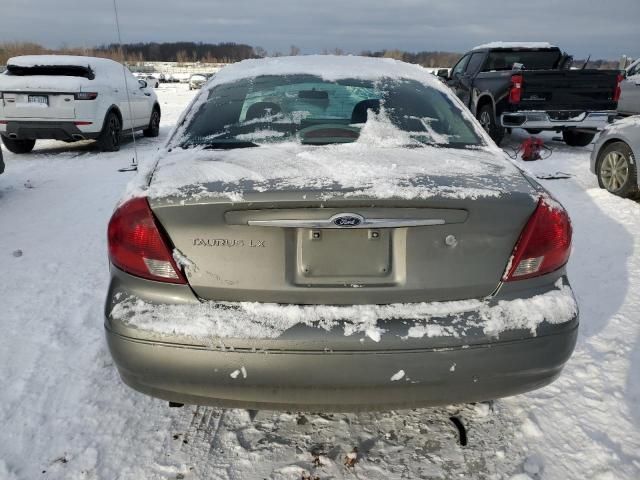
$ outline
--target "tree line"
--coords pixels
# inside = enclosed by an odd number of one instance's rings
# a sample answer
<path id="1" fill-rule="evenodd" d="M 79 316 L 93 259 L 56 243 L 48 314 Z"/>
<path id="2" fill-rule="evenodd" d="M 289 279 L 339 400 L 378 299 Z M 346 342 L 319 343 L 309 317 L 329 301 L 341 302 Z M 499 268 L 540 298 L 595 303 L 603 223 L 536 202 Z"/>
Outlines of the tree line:
<path id="1" fill-rule="evenodd" d="M 0 43 L 0 65 L 4 65 L 10 57 L 19 55 L 52 54 L 83 55 L 110 58 L 117 61 L 131 63 L 150 61 L 176 62 L 231 63 L 251 58 L 260 58 L 269 56 L 298 55 L 302 52 L 298 46 L 292 44 L 287 52 L 275 51 L 269 52 L 262 47 L 226 42 L 216 44 L 196 42 L 149 42 L 129 44 L 109 44 L 89 48 L 69 47 L 64 46 L 56 49 L 49 49 L 35 43 L 23 42 Z M 373 57 L 391 58 L 428 67 L 452 67 L 463 54 L 455 52 L 431 51 L 410 52 L 394 49 L 374 51 L 366 50 L 358 54 Z M 598 60 L 589 60 L 588 68 L 617 68 L 618 60 Z M 350 53 L 338 48 L 330 50 L 322 50 L 323 54 L 345 55 Z M 573 66 L 582 67 L 584 60 L 576 60 Z"/>

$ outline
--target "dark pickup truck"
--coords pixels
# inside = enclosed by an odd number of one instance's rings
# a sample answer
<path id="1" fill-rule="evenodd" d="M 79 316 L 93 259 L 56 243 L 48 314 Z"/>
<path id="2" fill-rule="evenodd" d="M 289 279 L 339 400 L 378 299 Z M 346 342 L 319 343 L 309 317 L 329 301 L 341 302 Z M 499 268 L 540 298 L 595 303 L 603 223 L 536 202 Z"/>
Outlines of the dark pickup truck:
<path id="1" fill-rule="evenodd" d="M 615 117 L 623 75 L 617 70 L 571 69 L 572 57 L 565 54 L 557 47 L 544 43 L 512 43 L 496 42 L 476 47 L 461 58 L 450 72 L 442 70 L 437 73 L 468 107 L 498 145 L 506 133 L 513 128 L 523 128 L 533 134 L 546 130 L 561 132 L 565 142 L 572 146 L 585 146 L 591 142 L 597 131 L 601 129 Z"/>

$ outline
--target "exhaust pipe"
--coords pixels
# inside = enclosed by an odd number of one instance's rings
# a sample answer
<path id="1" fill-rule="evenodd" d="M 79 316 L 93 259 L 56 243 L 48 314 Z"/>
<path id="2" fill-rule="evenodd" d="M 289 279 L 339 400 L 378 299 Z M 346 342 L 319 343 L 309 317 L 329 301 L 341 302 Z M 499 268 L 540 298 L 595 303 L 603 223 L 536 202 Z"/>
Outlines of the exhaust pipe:
<path id="1" fill-rule="evenodd" d="M 10 133 L 9 136 L 9 138 L 13 139 L 17 139 L 17 134 L 13 133 Z"/>
<path id="2" fill-rule="evenodd" d="M 86 138 L 82 135 L 78 134 L 72 134 L 72 138 L 77 141 L 83 140 Z"/>

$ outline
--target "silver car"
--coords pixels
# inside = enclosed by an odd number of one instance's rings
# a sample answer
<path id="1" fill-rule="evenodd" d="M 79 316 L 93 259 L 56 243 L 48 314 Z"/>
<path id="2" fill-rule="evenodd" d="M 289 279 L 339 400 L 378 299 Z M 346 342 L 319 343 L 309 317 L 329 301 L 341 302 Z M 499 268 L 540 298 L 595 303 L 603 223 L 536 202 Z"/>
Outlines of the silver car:
<path id="1" fill-rule="evenodd" d="M 247 60 L 222 69 L 194 99 L 154 164 L 143 170 L 111 217 L 107 233 L 112 274 L 105 307 L 106 340 L 123 381 L 136 390 L 171 402 L 249 408 L 348 411 L 406 408 L 493 399 L 539 388 L 556 379 L 575 347 L 579 313 L 565 270 L 571 247 L 571 222 L 562 206 L 504 156 L 456 97 L 424 68 L 388 59 L 318 56 Z"/>
<path id="2" fill-rule="evenodd" d="M 606 189 L 610 192 L 623 197 L 634 197 L 638 195 L 640 182 L 639 171 L 636 160 L 640 152 L 640 114 L 619 120 L 607 126 L 599 135 L 591 155 L 590 169 L 597 177 L 599 186 Z"/>
<path id="3" fill-rule="evenodd" d="M 620 84 L 620 97 L 617 109 L 621 115 L 640 115 L 640 59 L 638 59 L 628 67 L 625 73 L 625 77 Z"/>

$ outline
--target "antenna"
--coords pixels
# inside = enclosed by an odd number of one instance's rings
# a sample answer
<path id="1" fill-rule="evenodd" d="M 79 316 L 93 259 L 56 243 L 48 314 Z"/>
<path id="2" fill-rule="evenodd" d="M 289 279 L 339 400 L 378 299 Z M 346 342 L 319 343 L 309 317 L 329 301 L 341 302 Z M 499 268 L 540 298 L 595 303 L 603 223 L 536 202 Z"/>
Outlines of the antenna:
<path id="1" fill-rule="evenodd" d="M 118 40 L 118 44 L 123 54 L 122 64 L 123 68 L 123 77 L 129 113 L 129 117 L 131 124 L 131 132 L 133 140 L 134 151 L 134 155 L 130 166 L 119 169 L 118 172 L 137 171 L 138 159 L 137 147 L 133 122 L 133 116 L 131 102 L 126 73 L 126 67 L 124 63 L 124 51 L 122 48 L 122 43 L 117 4 L 117 0 L 113 0 L 113 4 Z"/>

